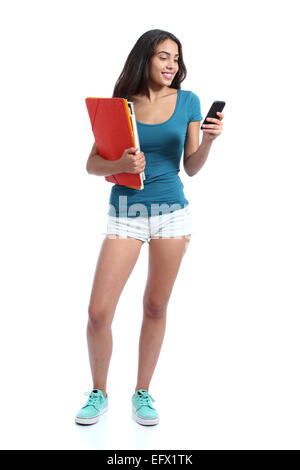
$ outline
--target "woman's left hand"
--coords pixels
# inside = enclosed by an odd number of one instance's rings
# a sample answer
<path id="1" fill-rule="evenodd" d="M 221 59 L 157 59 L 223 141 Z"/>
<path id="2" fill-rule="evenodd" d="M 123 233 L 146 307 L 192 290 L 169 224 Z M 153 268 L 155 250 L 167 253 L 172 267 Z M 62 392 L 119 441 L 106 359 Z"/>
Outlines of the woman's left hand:
<path id="1" fill-rule="evenodd" d="M 219 115 L 219 119 L 213 118 L 208 118 L 206 119 L 212 123 L 203 125 L 204 129 L 203 130 L 203 140 L 209 142 L 213 141 L 218 135 L 220 135 L 223 129 L 223 123 L 221 122 L 224 117 L 224 116 L 220 111 L 215 114 Z"/>

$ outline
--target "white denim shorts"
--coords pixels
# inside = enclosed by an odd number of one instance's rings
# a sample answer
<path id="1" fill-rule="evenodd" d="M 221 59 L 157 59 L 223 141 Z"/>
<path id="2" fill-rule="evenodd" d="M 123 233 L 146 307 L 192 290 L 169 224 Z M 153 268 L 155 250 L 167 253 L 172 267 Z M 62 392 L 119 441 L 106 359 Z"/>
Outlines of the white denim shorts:
<path id="1" fill-rule="evenodd" d="M 148 217 L 116 217 L 108 215 L 107 231 L 102 233 L 109 236 L 109 238 L 117 238 L 116 235 L 117 235 L 123 238 L 132 237 L 149 243 L 152 238 L 181 238 L 182 236 L 191 235 L 192 229 L 191 215 L 190 213 L 189 204 L 182 209 L 175 210 L 171 213 L 162 214 Z"/>

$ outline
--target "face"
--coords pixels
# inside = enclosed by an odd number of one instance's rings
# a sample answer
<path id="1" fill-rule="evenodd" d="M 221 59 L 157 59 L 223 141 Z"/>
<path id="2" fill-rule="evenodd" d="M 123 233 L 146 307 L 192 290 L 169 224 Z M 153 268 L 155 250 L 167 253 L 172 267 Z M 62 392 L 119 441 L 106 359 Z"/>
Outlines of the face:
<path id="1" fill-rule="evenodd" d="M 167 39 L 162 42 L 156 46 L 154 54 L 151 58 L 149 66 L 150 81 L 155 84 L 163 86 L 170 86 L 179 68 L 178 62 L 179 58 L 179 52 L 177 43 L 170 39 Z"/>

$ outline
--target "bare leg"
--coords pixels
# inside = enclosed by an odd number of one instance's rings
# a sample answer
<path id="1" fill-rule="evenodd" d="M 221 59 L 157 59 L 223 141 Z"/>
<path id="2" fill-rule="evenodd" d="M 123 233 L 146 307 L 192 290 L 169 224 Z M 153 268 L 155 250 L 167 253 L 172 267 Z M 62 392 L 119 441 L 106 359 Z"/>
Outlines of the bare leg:
<path id="1" fill-rule="evenodd" d="M 119 298 L 124 287 L 133 269 L 138 257 L 143 241 L 132 238 L 121 238 L 116 235 L 115 238 L 106 237 L 103 241 L 98 260 L 95 273 L 88 311 L 89 315 L 87 330 L 87 337 L 90 363 L 93 380 L 93 388 L 101 389 L 105 397 L 106 394 L 106 385 L 109 365 L 112 352 L 112 338 L 111 325 Z"/>
<path id="2" fill-rule="evenodd" d="M 139 358 L 137 382 L 135 391 L 142 388 L 148 390 L 158 360 L 165 332 L 167 307 L 169 300 L 179 269 L 184 254 L 187 248 L 190 238 L 190 236 L 180 238 L 168 238 L 152 239 L 149 244 L 149 262 L 148 277 L 144 295 L 143 304 L 144 310 L 139 343 Z"/>

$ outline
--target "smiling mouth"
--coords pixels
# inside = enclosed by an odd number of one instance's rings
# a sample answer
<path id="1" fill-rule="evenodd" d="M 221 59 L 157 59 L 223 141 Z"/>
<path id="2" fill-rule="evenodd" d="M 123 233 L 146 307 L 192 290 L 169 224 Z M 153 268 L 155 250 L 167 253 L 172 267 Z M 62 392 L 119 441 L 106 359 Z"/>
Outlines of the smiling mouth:
<path id="1" fill-rule="evenodd" d="M 173 74 L 171 73 L 162 73 L 164 77 L 168 79 L 172 78 Z"/>

